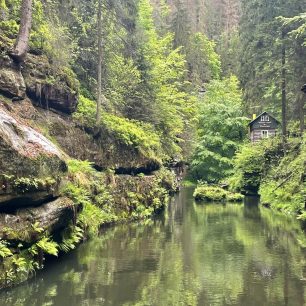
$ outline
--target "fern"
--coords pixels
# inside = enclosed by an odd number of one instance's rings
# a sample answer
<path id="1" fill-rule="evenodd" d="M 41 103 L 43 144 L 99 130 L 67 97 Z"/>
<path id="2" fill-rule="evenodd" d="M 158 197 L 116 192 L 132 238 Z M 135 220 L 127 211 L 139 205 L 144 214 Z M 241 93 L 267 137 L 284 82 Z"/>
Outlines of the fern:
<path id="1" fill-rule="evenodd" d="M 59 245 L 59 249 L 66 253 L 70 251 L 71 250 L 75 249 L 76 245 L 80 243 L 84 236 L 84 231 L 81 227 L 77 226 L 73 226 L 75 227 L 71 227 L 66 230 L 63 235 L 62 241 Z"/>
<path id="2" fill-rule="evenodd" d="M 7 246 L 7 242 L 6 242 L 2 240 L 0 240 L 0 256 L 3 260 L 5 258 L 13 255 L 11 251 Z"/>
<path id="3" fill-rule="evenodd" d="M 45 237 L 43 238 L 34 245 L 45 253 L 54 256 L 58 256 L 58 250 L 59 246 L 56 242 L 52 241 L 51 241 L 49 237 Z"/>

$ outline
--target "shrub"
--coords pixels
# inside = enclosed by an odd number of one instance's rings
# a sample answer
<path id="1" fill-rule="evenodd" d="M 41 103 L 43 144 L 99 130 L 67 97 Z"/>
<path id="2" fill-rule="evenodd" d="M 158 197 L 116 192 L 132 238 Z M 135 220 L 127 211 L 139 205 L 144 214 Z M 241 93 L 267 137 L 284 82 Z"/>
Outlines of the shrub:
<path id="1" fill-rule="evenodd" d="M 233 193 L 223 189 L 217 186 L 201 185 L 199 185 L 195 190 L 194 194 L 193 195 L 196 200 L 201 201 L 201 200 L 208 201 L 226 201 L 224 200 L 231 202 L 241 202 L 244 198 L 242 194 L 237 193 Z"/>
<path id="2" fill-rule="evenodd" d="M 196 200 L 215 201 L 222 201 L 226 199 L 226 191 L 219 187 L 205 185 L 201 185 L 196 188 L 194 193 L 193 195 Z"/>

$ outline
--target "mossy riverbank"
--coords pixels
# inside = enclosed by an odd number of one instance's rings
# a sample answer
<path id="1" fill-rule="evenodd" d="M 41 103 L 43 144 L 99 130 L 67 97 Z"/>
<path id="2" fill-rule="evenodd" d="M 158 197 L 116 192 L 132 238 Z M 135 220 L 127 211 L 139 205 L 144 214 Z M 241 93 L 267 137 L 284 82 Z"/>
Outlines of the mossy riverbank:
<path id="1" fill-rule="evenodd" d="M 60 223 L 58 219 L 62 219 L 61 224 L 55 228 L 45 223 L 39 217 L 39 208 L 33 209 L 31 214 L 23 218 L 22 212 L 18 211 L 13 214 L 6 214 L 6 219 L 17 215 L 19 225 L 5 226 L 0 232 L 1 236 L 0 245 L 0 288 L 9 287 L 24 281 L 35 275 L 35 271 L 43 268 L 46 256 L 58 256 L 73 249 L 83 240 L 98 234 L 103 225 L 146 219 L 163 209 L 167 205 L 169 193 L 175 192 L 176 188 L 174 175 L 170 170 L 162 169 L 149 176 L 140 174 L 136 176 L 124 175 L 115 175 L 113 171 L 100 172 L 94 169 L 90 162 L 74 160 L 69 160 L 67 174 L 59 192 L 61 204 L 55 203 L 58 214 L 54 213 L 54 217 L 50 222 Z M 30 188 L 39 188 L 39 184 L 35 184 L 35 179 Z M 60 214 L 59 207 L 65 208 L 65 214 Z M 0 217 L 1 226 L 5 223 L 5 218 Z M 48 204 L 44 204 L 41 209 L 47 208 Z"/>
<path id="2" fill-rule="evenodd" d="M 306 176 L 306 152 L 305 135 L 304 138 L 294 138 L 288 139 L 285 148 L 280 138 L 276 138 L 263 141 L 256 144 L 248 144 L 242 147 L 236 156 L 234 174 L 229 180 L 231 190 L 237 191 L 247 195 L 259 195 L 263 204 L 272 208 L 283 212 L 287 214 L 294 214 L 303 219 L 305 215 L 306 195 L 306 184 L 305 180 Z"/>

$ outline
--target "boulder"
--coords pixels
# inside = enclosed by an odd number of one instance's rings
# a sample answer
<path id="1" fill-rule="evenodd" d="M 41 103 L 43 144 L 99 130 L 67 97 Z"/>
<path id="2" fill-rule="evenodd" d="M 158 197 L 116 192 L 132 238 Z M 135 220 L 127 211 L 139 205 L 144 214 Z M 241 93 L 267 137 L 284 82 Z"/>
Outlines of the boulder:
<path id="1" fill-rule="evenodd" d="M 29 207 L 31 208 L 17 210 L 14 214 L 8 214 L 0 213 L 0 238 L 10 241 L 19 241 L 29 243 L 35 242 L 43 233 L 47 232 L 50 234 L 54 233 L 66 227 L 69 222 L 75 218 L 76 211 L 76 207 L 70 199 L 63 197 L 37 207 Z"/>
<path id="2" fill-rule="evenodd" d="M 50 141 L 42 135 L 22 122 L 17 116 L 16 120 L 11 114 L 0 108 L 0 208 L 14 207 L 14 209 L 20 205 L 25 206 L 31 205 L 45 201 L 48 198 L 56 196 L 61 178 L 67 170 L 67 166 L 63 158 L 62 152 Z"/>

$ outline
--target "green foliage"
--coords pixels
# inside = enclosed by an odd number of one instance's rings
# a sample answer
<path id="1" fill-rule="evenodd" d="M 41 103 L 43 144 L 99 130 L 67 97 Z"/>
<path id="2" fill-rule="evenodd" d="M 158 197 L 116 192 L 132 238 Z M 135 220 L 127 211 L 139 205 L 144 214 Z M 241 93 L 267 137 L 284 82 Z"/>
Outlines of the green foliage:
<path id="1" fill-rule="evenodd" d="M 78 122 L 83 125 L 93 127 L 96 125 L 95 110 L 96 112 L 96 103 L 92 100 L 87 98 L 80 94 L 77 112 L 73 113 L 73 118 Z"/>
<path id="2" fill-rule="evenodd" d="M 239 77 L 241 81 L 244 92 L 245 107 L 250 114 L 265 111 L 271 112 L 277 115 L 281 116 L 281 74 L 283 67 L 286 71 L 286 81 L 287 115 L 287 119 L 294 119 L 298 117 L 296 111 L 299 105 L 301 97 L 297 98 L 297 91 L 304 82 L 306 73 L 305 59 L 306 49 L 302 45 L 305 37 L 300 36 L 293 39 L 289 33 L 296 27 L 302 26 L 298 32 L 303 29 L 303 15 L 301 10 L 301 3 L 299 0 L 285 1 L 280 0 L 272 1 L 253 0 L 247 1 L 243 0 L 241 3 L 240 42 L 240 48 L 238 49 L 240 61 Z M 282 65 L 282 52 L 285 48 L 286 54 L 285 58 L 286 62 L 284 67 Z M 293 23 L 291 23 L 291 18 L 280 20 L 278 16 L 294 17 Z"/>
<path id="3" fill-rule="evenodd" d="M 257 194 L 263 178 L 269 169 L 277 165 L 283 154 L 283 150 L 282 143 L 280 138 L 273 138 L 254 143 L 247 143 L 241 147 L 241 148 L 237 153 L 234 160 L 234 171 L 232 176 L 229 180 L 230 184 L 232 190 L 237 190 L 247 194 Z"/>
<path id="4" fill-rule="evenodd" d="M 106 128 L 111 134 L 115 135 L 115 138 L 121 141 L 125 144 L 129 146 L 133 147 L 137 149 L 144 155 L 152 158 L 157 157 L 161 155 L 160 139 L 158 135 L 150 124 L 145 123 L 133 120 L 129 120 L 125 118 L 112 115 L 108 114 L 104 114 L 103 121 Z"/>
<path id="5" fill-rule="evenodd" d="M 33 190 L 37 190 L 43 187 L 48 187 L 53 185 L 57 182 L 52 178 L 41 179 L 25 177 L 21 177 L 14 180 L 14 188 L 22 192 L 27 192 Z"/>
<path id="6" fill-rule="evenodd" d="M 44 189 L 48 189 L 53 187 L 56 183 L 56 179 L 53 177 L 38 178 L 36 177 L 17 177 L 13 175 L 7 175 L 4 173 L 0 175 L 0 181 L 7 186 L 13 189 L 14 191 L 22 193 Z"/>
<path id="7" fill-rule="evenodd" d="M 36 244 L 32 249 L 33 254 L 37 254 L 37 248 L 41 250 L 46 254 L 52 255 L 54 256 L 58 256 L 58 244 L 50 239 L 50 237 L 44 237 L 36 243 Z"/>
<path id="8" fill-rule="evenodd" d="M 221 81 L 217 80 L 211 81 L 207 86 L 207 91 L 200 105 L 200 111 L 198 127 L 198 139 L 194 154 L 191 163 L 191 175 L 196 179 L 200 179 L 210 183 L 217 182 L 231 174 L 233 170 L 233 164 L 232 159 L 235 153 L 241 144 L 246 134 L 246 128 L 247 118 L 243 118 L 241 107 L 242 105 L 241 92 L 238 87 L 238 81 L 236 77 L 232 76 Z"/>
<path id="9" fill-rule="evenodd" d="M 220 78 L 221 70 L 221 63 L 220 56 L 215 52 L 216 46 L 215 42 L 210 40 L 202 33 L 196 33 L 190 36 L 190 42 L 188 46 L 186 59 L 191 66 L 191 77 L 193 82 L 199 85 L 206 83 L 211 80 Z"/>
<path id="10" fill-rule="evenodd" d="M 94 173 L 95 171 L 95 169 L 93 167 L 93 163 L 88 161 L 84 161 L 73 159 L 71 159 L 67 161 L 68 166 L 68 170 L 70 174 L 75 174 L 79 172 L 82 173 L 87 174 L 89 175 Z"/>
<path id="11" fill-rule="evenodd" d="M 291 18 L 279 17 L 278 18 L 282 23 L 283 21 L 283 26 L 287 28 L 292 26 L 295 28 L 290 30 L 289 35 L 298 40 L 301 38 L 304 40 L 304 46 L 306 46 L 306 14 L 305 12 Z"/>
<path id="12" fill-rule="evenodd" d="M 76 248 L 77 245 L 81 242 L 84 237 L 84 229 L 79 226 L 76 226 L 70 225 L 67 229 L 66 228 L 62 234 L 62 239 L 60 244 L 59 242 L 59 249 L 62 251 L 67 253 L 68 252 Z"/>
<path id="13" fill-rule="evenodd" d="M 91 236 L 98 234 L 99 229 L 102 224 L 106 223 L 110 223 L 116 220 L 115 216 L 110 215 L 102 210 L 98 207 L 89 202 L 86 202 L 83 207 L 82 211 L 78 217 L 78 222 L 90 237 Z"/>
<path id="14" fill-rule="evenodd" d="M 151 158 L 158 158 L 162 157 L 160 138 L 159 136 L 151 124 L 129 119 L 106 113 L 103 113 L 101 120 L 101 127 L 107 130 L 111 136 L 112 134 L 115 140 L 120 141 L 124 144 L 140 151 L 144 155 Z M 74 115 L 74 118 L 79 122 L 85 125 L 93 127 L 96 125 L 95 120 L 95 111 L 96 107 L 95 102 L 80 95 L 78 110 Z"/>
<path id="15" fill-rule="evenodd" d="M 110 203 L 111 197 L 104 186 L 104 183 L 101 176 L 97 171 L 92 168 L 92 164 L 87 161 L 70 160 L 68 163 L 71 182 L 67 183 L 63 191 L 65 195 L 72 199 L 74 203 L 82 208 L 81 212 L 77 218 L 77 222 L 78 226 L 64 235 L 64 239 L 62 244 L 60 247 L 65 250 L 67 250 L 79 241 L 83 235 L 81 231 L 90 236 L 97 234 L 101 224 L 114 222 L 118 219 L 110 208 Z"/>
<path id="16" fill-rule="evenodd" d="M 244 198 L 242 194 L 237 193 L 233 193 L 223 189 L 217 186 L 213 186 L 200 184 L 195 190 L 193 195 L 196 200 L 199 201 L 226 201 L 224 200 L 231 202 L 241 202 Z"/>
<path id="17" fill-rule="evenodd" d="M 276 139 L 264 140 L 255 144 L 245 144 L 237 154 L 234 161 L 235 165 L 234 174 L 229 180 L 232 190 L 238 190 L 245 194 L 260 194 L 262 203 L 287 213 L 296 213 L 304 215 L 302 212 L 305 204 L 305 183 L 303 180 L 305 168 L 306 153 L 305 148 L 305 140 L 301 143 L 299 139 L 293 139 L 288 141 L 286 145 L 286 155 L 283 154 L 283 146 L 280 139 Z"/>
<path id="18" fill-rule="evenodd" d="M 270 166 L 267 172 L 263 178 L 259 193 L 260 193 L 263 203 L 268 203 L 272 207 L 287 213 L 294 213 L 303 214 L 305 203 L 305 194 L 306 186 L 303 180 L 305 173 L 305 161 L 306 159 L 305 138 L 302 144 L 294 141 L 289 141 L 287 153 L 276 165 Z"/>
<path id="19" fill-rule="evenodd" d="M 193 195 L 196 200 L 216 201 L 221 201 L 225 200 L 226 196 L 226 191 L 223 189 L 219 187 L 204 185 L 199 185 L 195 190 L 195 191 Z"/>
<path id="20" fill-rule="evenodd" d="M 0 258 L 3 260 L 5 258 L 13 255 L 11 251 L 8 247 L 8 243 L 6 241 L 2 240 L 0 240 Z"/>
<path id="21" fill-rule="evenodd" d="M 161 132 L 162 147 L 168 156 L 173 156 L 181 154 L 181 150 L 178 144 L 183 141 L 181 136 L 185 128 L 191 121 L 195 108 L 195 102 L 191 95 L 185 89 L 185 84 L 184 79 L 186 71 L 185 66 L 186 62 L 180 48 L 173 48 L 173 34 L 167 33 L 162 36 L 159 35 L 155 27 L 153 17 L 153 9 L 149 0 L 140 0 L 138 6 L 139 12 L 138 23 L 139 31 L 143 37 L 140 47 L 141 53 L 143 60 L 142 65 L 146 68 L 143 72 L 145 82 L 152 92 L 150 99 L 154 107 L 145 119 L 153 123 L 157 130 Z"/>
<path id="22" fill-rule="evenodd" d="M 264 168 L 264 147 L 262 143 L 258 143 L 256 144 L 248 144 L 243 146 L 236 155 L 234 161 L 234 173 L 230 180 L 231 189 L 235 190 L 239 190 L 243 192 L 249 191 L 256 194 L 259 188 Z"/>

